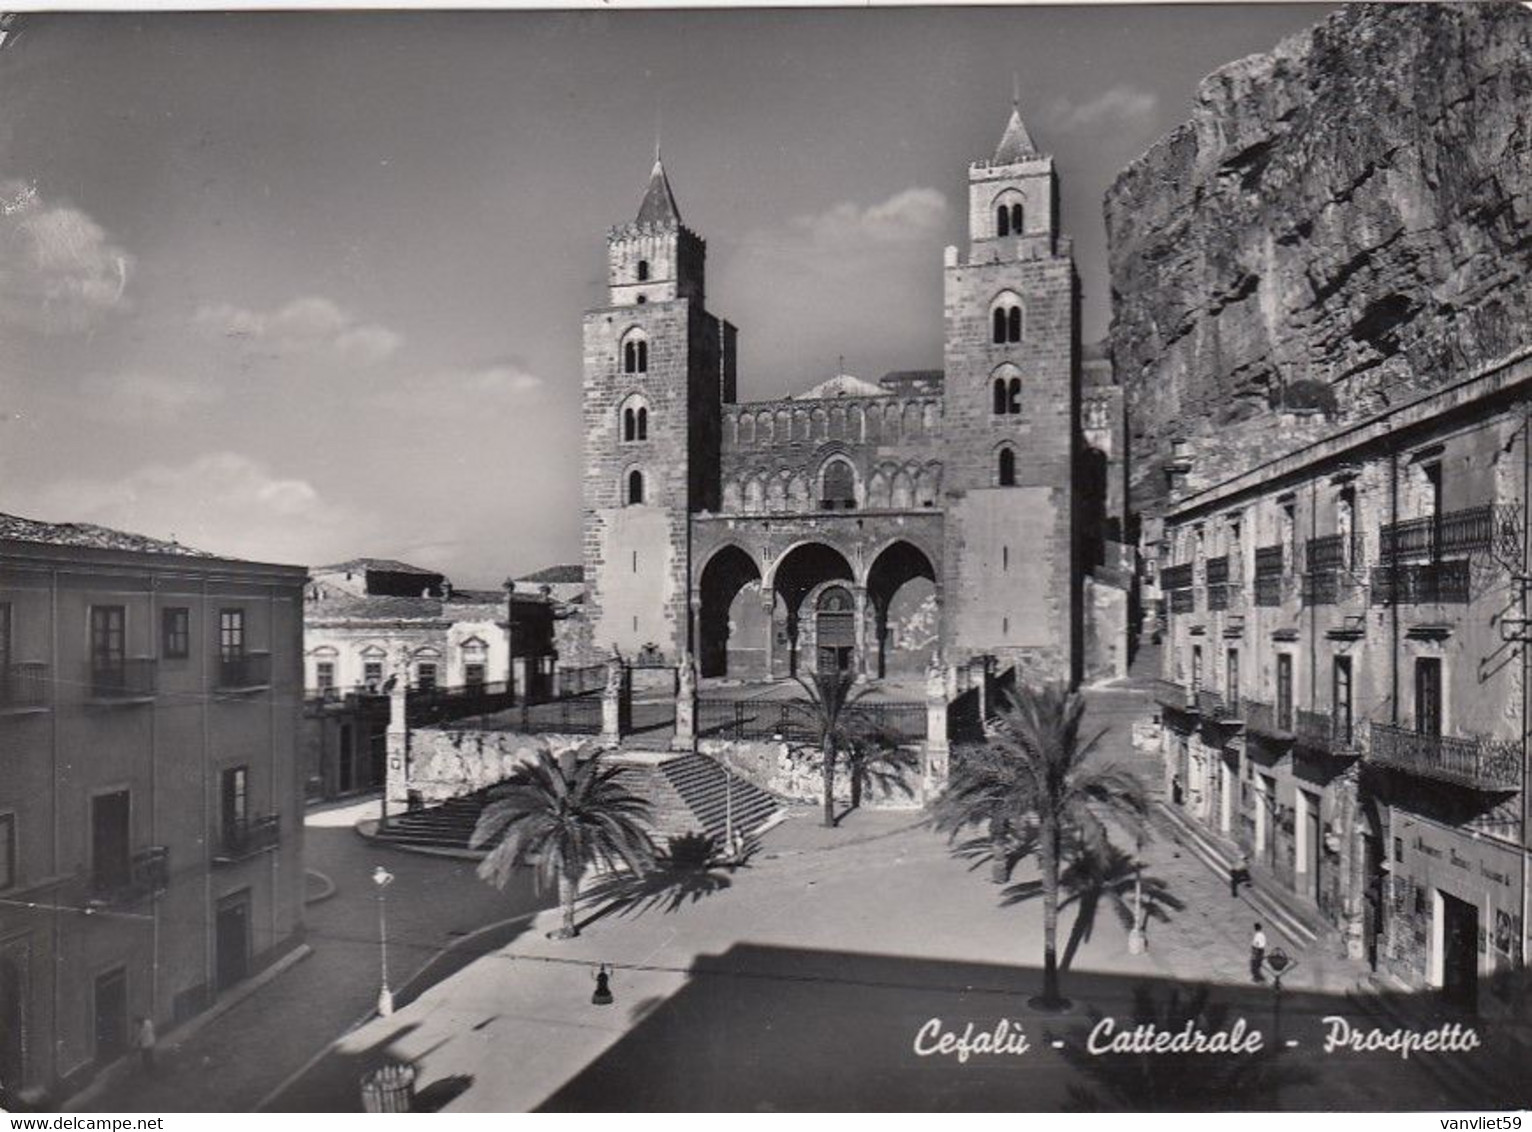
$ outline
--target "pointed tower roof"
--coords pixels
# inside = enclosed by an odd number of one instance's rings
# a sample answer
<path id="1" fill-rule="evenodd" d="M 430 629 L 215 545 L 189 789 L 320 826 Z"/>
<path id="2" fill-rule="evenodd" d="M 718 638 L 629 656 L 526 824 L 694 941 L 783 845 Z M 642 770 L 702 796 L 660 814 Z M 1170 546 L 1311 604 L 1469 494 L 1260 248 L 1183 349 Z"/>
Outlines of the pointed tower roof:
<path id="1" fill-rule="evenodd" d="M 679 225 L 682 220 L 658 151 L 656 157 L 647 189 L 637 216 L 637 224 Z"/>
<path id="2" fill-rule="evenodd" d="M 994 164 L 1014 164 L 1040 155 L 1034 144 L 1020 115 L 1018 102 L 1013 100 L 1012 111 L 1004 133 L 996 150 L 993 161 Z"/>

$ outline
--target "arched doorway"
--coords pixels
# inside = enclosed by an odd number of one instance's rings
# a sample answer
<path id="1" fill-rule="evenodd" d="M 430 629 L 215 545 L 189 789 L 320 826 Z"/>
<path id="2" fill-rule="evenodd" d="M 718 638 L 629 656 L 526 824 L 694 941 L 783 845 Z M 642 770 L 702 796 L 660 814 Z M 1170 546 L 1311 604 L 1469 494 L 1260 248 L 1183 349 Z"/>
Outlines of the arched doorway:
<path id="1" fill-rule="evenodd" d="M 781 624 L 773 626 L 773 651 L 771 670 L 773 677 L 785 677 L 818 670 L 818 621 L 817 592 L 831 581 L 848 583 L 840 588 L 849 600 L 852 616 L 852 654 L 848 661 L 854 669 L 857 662 L 855 651 L 855 597 L 850 588 L 855 575 L 845 555 L 824 543 L 804 543 L 793 548 L 781 559 L 773 572 L 774 595 L 780 603 Z"/>
<path id="2" fill-rule="evenodd" d="M 816 602 L 816 669 L 819 674 L 829 676 L 851 674 L 854 670 L 856 637 L 855 626 L 855 603 L 849 590 L 843 585 L 832 585 L 821 591 Z"/>
<path id="3" fill-rule="evenodd" d="M 770 628 L 770 619 L 761 601 L 761 573 L 753 559 L 738 546 L 728 544 L 707 561 L 700 580 L 699 673 L 704 677 L 762 678 L 766 676 L 766 635 Z"/>
<path id="4" fill-rule="evenodd" d="M 875 628 L 873 633 L 876 655 L 869 658 L 868 668 L 878 676 L 915 676 L 923 672 L 939 642 L 940 613 L 937 600 L 935 567 L 928 555 L 909 541 L 899 540 L 882 549 L 868 573 L 867 591 Z"/>

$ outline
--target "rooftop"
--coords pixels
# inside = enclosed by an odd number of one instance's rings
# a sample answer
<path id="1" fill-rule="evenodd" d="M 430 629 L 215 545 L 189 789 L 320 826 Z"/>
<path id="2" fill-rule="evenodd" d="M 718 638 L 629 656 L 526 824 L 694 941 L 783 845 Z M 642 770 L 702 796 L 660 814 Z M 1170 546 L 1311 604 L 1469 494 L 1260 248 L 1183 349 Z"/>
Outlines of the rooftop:
<path id="1" fill-rule="evenodd" d="M 579 564 L 560 564 L 547 567 L 515 579 L 519 582 L 555 584 L 583 583 L 583 567 Z"/>
<path id="2" fill-rule="evenodd" d="M 359 572 L 365 571 L 410 574 L 432 577 L 441 577 L 440 572 L 422 568 L 396 560 L 377 558 L 360 557 L 348 561 L 314 568 L 313 572 L 318 573 Z"/>
<path id="3" fill-rule="evenodd" d="M 87 523 L 51 523 L 0 513 L 0 539 L 86 548 L 209 558 L 218 556 L 178 543 Z"/>

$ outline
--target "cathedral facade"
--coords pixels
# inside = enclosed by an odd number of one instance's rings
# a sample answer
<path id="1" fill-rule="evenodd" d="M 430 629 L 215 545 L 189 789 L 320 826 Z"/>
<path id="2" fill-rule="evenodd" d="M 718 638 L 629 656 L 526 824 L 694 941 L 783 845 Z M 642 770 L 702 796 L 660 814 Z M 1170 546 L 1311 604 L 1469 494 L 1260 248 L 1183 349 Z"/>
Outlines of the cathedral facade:
<path id="1" fill-rule="evenodd" d="M 608 302 L 584 316 L 584 568 L 591 648 L 597 654 L 645 655 L 671 664 L 690 653 L 704 678 L 773 679 L 822 670 L 892 677 L 988 655 L 1028 679 L 1079 680 L 1086 662 L 1086 572 L 1099 560 L 1108 490 L 1119 398 L 1083 392 L 1078 284 L 1069 237 L 1060 233 L 1054 160 L 1037 149 L 1015 108 L 993 157 L 969 166 L 968 246 L 946 248 L 944 369 L 894 372 L 875 382 L 840 374 L 800 394 L 770 402 L 738 400 L 734 326 L 706 310 L 704 240 L 683 225 L 665 170 L 658 158 L 636 219 L 608 233 Z"/>

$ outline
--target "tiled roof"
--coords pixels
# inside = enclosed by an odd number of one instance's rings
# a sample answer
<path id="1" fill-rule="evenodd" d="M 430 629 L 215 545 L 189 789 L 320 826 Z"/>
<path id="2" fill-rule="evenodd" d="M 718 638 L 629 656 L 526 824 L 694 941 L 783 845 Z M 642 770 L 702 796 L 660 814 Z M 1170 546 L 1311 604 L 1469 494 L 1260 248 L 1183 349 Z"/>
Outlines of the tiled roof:
<path id="1" fill-rule="evenodd" d="M 583 567 L 578 564 L 561 564 L 547 567 L 533 573 L 520 577 L 516 581 L 538 584 L 570 584 L 583 582 Z"/>
<path id="2" fill-rule="evenodd" d="M 407 597 L 376 595 L 360 596 L 344 593 L 329 593 L 318 599 L 311 599 L 305 603 L 305 618 L 343 618 L 364 620 L 443 620 L 443 603 L 437 598 Z"/>
<path id="3" fill-rule="evenodd" d="M 49 523 L 0 513 L 0 539 L 107 550 L 127 551 L 206 558 L 217 556 L 181 544 L 87 523 Z"/>
<path id="4" fill-rule="evenodd" d="M 396 560 L 361 557 L 340 563 L 313 568 L 315 573 L 326 573 L 366 571 L 412 574 L 433 577 L 441 577 L 440 572 L 429 570 Z"/>
<path id="5" fill-rule="evenodd" d="M 680 214 L 661 161 L 657 155 L 648 187 L 637 216 L 637 224 L 675 225 L 680 223 Z"/>

